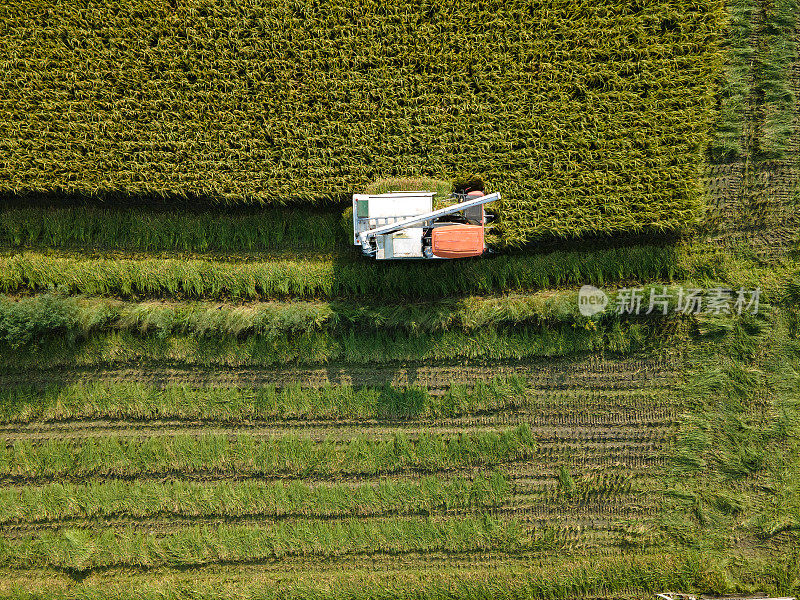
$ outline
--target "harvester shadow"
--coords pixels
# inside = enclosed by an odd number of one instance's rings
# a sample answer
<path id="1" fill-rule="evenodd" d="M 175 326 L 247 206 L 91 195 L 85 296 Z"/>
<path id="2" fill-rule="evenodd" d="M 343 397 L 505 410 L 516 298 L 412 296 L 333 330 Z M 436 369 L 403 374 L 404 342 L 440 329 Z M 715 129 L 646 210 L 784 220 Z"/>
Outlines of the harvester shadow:
<path id="1" fill-rule="evenodd" d="M 334 256 L 332 263 L 332 288 L 336 299 L 330 303 L 338 338 L 342 348 L 341 359 L 324 365 L 330 385 L 348 384 L 358 387 L 380 388 L 378 399 L 378 414 L 384 417 L 413 417 L 424 410 L 424 389 L 427 385 L 431 362 L 436 362 L 437 337 L 428 332 L 420 331 L 416 323 L 406 321 L 410 304 L 424 303 L 425 311 L 431 301 L 448 297 L 447 290 L 440 285 L 447 275 L 448 261 L 380 261 L 364 256 L 353 247 Z M 353 313 L 353 305 L 358 306 L 358 312 Z"/>
<path id="2" fill-rule="evenodd" d="M 329 212 L 330 209 L 318 208 L 301 201 L 283 203 L 279 206 L 266 208 L 262 204 L 242 202 L 237 204 L 227 204 L 212 196 L 187 192 L 182 194 L 162 193 L 99 192 L 95 194 L 68 192 L 63 190 L 35 191 L 28 190 L 19 192 L 0 191 L 0 208 L 46 208 L 50 209 L 69 208 L 103 208 L 111 210 L 137 209 L 157 214 L 162 212 L 207 213 L 220 215 L 241 214 L 262 214 L 285 208 L 302 210 L 308 213 Z"/>

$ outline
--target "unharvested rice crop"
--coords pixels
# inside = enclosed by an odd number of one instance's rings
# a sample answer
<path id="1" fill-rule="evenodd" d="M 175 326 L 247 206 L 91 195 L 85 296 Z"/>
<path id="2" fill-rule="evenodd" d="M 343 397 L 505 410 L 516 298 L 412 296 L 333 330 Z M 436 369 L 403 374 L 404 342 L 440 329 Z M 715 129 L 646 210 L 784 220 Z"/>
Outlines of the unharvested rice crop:
<path id="1" fill-rule="evenodd" d="M 407 0 L 339 0 L 325 4 L 193 1 L 174 3 L 146 0 L 78 3 L 11 0 L 0 7 L 0 55 L 5 58 L 0 76 L 0 187 L 7 192 L 55 191 L 112 198 L 181 196 L 221 202 L 337 202 L 379 177 L 426 176 L 449 179 L 459 173 L 479 173 L 505 197 L 500 227 L 506 243 L 517 244 L 544 236 L 568 236 L 599 232 L 675 230 L 696 219 L 701 203 L 698 178 L 713 116 L 715 79 L 720 63 L 718 44 L 725 13 L 721 0 L 665 0 L 650 3 L 583 0 L 537 4 L 503 0 L 411 3 Z"/>

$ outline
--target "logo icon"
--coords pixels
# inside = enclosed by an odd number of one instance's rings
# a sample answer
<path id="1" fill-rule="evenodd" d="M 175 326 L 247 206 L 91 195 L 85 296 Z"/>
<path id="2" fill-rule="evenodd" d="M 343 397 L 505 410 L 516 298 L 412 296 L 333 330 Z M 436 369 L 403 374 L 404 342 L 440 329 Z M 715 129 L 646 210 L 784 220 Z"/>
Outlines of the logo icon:
<path id="1" fill-rule="evenodd" d="M 585 285 L 580 288 L 578 296 L 579 311 L 582 316 L 592 316 L 604 311 L 609 301 L 607 295 L 602 290 L 590 285 Z"/>

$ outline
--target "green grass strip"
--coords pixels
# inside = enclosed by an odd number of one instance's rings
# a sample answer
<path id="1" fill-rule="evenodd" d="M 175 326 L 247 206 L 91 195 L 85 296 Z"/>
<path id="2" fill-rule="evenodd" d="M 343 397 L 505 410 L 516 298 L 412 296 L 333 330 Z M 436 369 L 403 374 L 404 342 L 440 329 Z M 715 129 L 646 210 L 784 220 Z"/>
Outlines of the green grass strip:
<path id="1" fill-rule="evenodd" d="M 436 334 L 410 334 L 387 332 L 335 335 L 319 332 L 288 337 L 250 336 L 242 340 L 227 338 L 200 338 L 189 335 L 179 335 L 163 338 L 155 335 L 143 336 L 127 332 L 115 332 L 94 336 L 82 341 L 53 337 L 37 346 L 14 349 L 0 344 L 0 369 L 47 368 L 62 366 L 91 366 L 148 361 L 174 361 L 193 365 L 239 367 L 248 366 L 313 365 L 333 363 L 362 364 L 385 364 L 403 361 L 498 360 L 564 356 L 601 350 L 623 354 L 647 347 L 657 347 L 665 342 L 658 334 L 659 323 L 624 321 L 605 326 L 590 323 L 586 326 L 562 325 L 550 328 L 530 327 L 486 328 L 473 333 L 447 332 Z"/>
<path id="2" fill-rule="evenodd" d="M 345 474 L 373 474 L 419 470 L 428 472 L 477 465 L 490 465 L 532 456 L 537 446 L 529 426 L 522 425 L 502 432 L 477 432 L 451 436 L 423 433 L 413 441 L 400 432 L 389 438 L 377 440 L 359 437 L 347 442 L 319 441 L 291 436 L 259 438 L 243 434 L 232 440 L 226 435 L 218 435 L 133 438 L 101 437 L 82 440 L 53 440 L 37 445 L 22 440 L 0 449 L 0 476 L 28 479 L 65 477 L 131 477 L 169 473 L 250 476 L 297 476 L 308 475 L 329 476 Z"/>
<path id="3" fill-rule="evenodd" d="M 209 600 L 258 599 L 269 600 L 521 600 L 569 600 L 600 597 L 643 598 L 665 590 L 682 590 L 717 595 L 754 585 L 776 597 L 792 593 L 791 580 L 780 572 L 792 573 L 792 555 L 764 559 L 758 556 L 729 561 L 729 553 L 675 552 L 668 553 L 568 556 L 562 553 L 549 557 L 541 556 L 522 567 L 505 565 L 440 566 L 436 569 L 407 567 L 383 574 L 370 570 L 349 569 L 334 573 L 310 569 L 291 577 L 277 576 L 265 581 L 248 578 L 222 577 L 219 571 L 171 573 L 169 579 L 145 573 L 140 576 L 111 572 L 106 576 L 99 574 L 83 582 L 67 581 L 68 592 L 48 586 L 45 592 L 35 587 L 43 579 L 49 581 L 50 572 L 18 571 L 13 579 L 17 584 L 6 597 L 13 600 L 60 600 L 74 597 L 102 600 L 184 600 L 187 596 Z"/>
<path id="4" fill-rule="evenodd" d="M 53 336 L 77 342 L 94 335 L 119 332 L 162 338 L 175 334 L 211 338 L 243 338 L 254 335 L 276 338 L 311 332 L 322 332 L 333 335 L 377 333 L 414 334 L 439 334 L 445 332 L 473 333 L 486 329 L 546 327 L 555 329 L 564 325 L 591 329 L 601 322 L 608 327 L 631 309 L 630 290 L 626 296 L 615 289 L 605 289 L 608 302 L 605 310 L 590 317 L 580 315 L 579 290 L 559 290 L 497 296 L 412 302 L 398 304 L 345 301 L 279 301 L 242 303 L 149 301 L 141 302 L 126 302 L 109 298 L 77 297 L 48 292 L 28 297 L 0 296 L 0 342 L 16 348 L 28 345 L 38 345 Z M 678 309 L 678 299 L 685 297 L 688 290 L 699 293 L 703 307 L 708 308 L 709 297 L 714 295 L 712 279 L 707 278 L 701 283 L 684 282 L 681 286 L 644 284 L 636 288 L 638 308 L 632 313 L 644 315 L 650 310 L 654 317 L 674 315 Z M 736 289 L 729 291 L 728 311 L 735 311 Z M 769 290 L 762 290 L 761 302 L 768 300 Z M 666 299 L 666 306 L 660 304 L 659 298 Z"/>
<path id="5" fill-rule="evenodd" d="M 163 336 L 178 333 L 209 337 L 242 337 L 253 334 L 274 336 L 313 331 L 331 332 L 393 330 L 418 333 L 435 333 L 452 330 L 469 332 L 490 326 L 565 323 L 587 323 L 590 319 L 580 316 L 577 290 L 561 291 L 395 304 L 374 304 L 349 301 L 322 301 L 258 302 L 243 304 L 211 302 L 124 302 L 107 298 L 84 298 L 47 293 L 19 298 L 0 296 L 0 340 L 12 346 L 21 346 L 53 333 L 82 339 L 96 332 L 127 331 Z"/>
<path id="6" fill-rule="evenodd" d="M 760 154 L 766 158 L 784 158 L 794 131 L 794 122 L 797 112 L 797 102 L 790 85 L 790 72 L 792 64 L 796 59 L 796 41 L 800 4 L 797 0 L 770 0 L 762 3 L 763 11 L 759 40 L 764 49 L 756 55 L 757 59 L 755 68 L 756 84 L 758 91 L 761 95 L 765 117 L 761 138 L 758 142 Z"/>
<path id="7" fill-rule="evenodd" d="M 509 407 L 523 402 L 529 390 L 524 378 L 513 376 L 508 378 L 476 381 L 473 389 L 452 385 L 442 395 L 432 395 L 425 388 L 363 387 L 355 388 L 349 385 L 332 385 L 319 388 L 304 388 L 298 383 L 279 389 L 272 386 L 253 388 L 194 387 L 179 385 L 155 386 L 134 382 L 107 383 L 94 381 L 70 384 L 65 386 L 51 385 L 42 390 L 28 386 L 0 389 L 0 423 L 18 423 L 80 419 L 113 419 L 150 420 L 160 418 L 195 419 L 229 422 L 284 419 L 350 419 L 448 417 Z"/>
<path id="8" fill-rule="evenodd" d="M 152 567 L 165 566 L 177 567 L 221 563 L 253 562 L 295 556 L 317 556 L 328 557 L 368 553 L 442 552 L 515 551 L 523 548 L 556 549 L 563 543 L 557 533 L 547 530 L 537 535 L 529 534 L 519 522 L 467 517 L 440 521 L 406 519 L 321 521 L 286 521 L 258 527 L 229 526 L 188 528 L 162 537 L 129 529 L 120 531 L 107 530 L 101 533 L 85 530 L 68 530 L 57 533 L 43 533 L 34 537 L 9 540 L 0 538 L 0 564 L 26 568 L 47 566 L 77 571 L 114 566 Z"/>
<path id="9" fill-rule="evenodd" d="M 360 300 L 411 298 L 437 298 L 459 294 L 481 294 L 507 290 L 526 291 L 569 285 L 602 284 L 624 280 L 648 281 L 672 279 L 682 274 L 676 248 L 669 246 L 634 246 L 593 251 L 555 252 L 538 255 L 504 255 L 473 260 L 412 262 L 400 264 L 381 264 L 366 259 L 274 260 L 267 262 L 227 262 L 207 260 L 159 259 L 97 259 L 51 256 L 30 252 L 0 258 L 0 293 L 60 289 L 71 294 L 134 296 L 171 296 L 183 298 L 321 298 L 356 297 Z"/>
<path id="10" fill-rule="evenodd" d="M 375 484 L 347 485 L 309 485 L 303 482 L 264 482 L 256 481 L 201 483 L 178 481 L 166 483 L 113 481 L 82 484 L 54 483 L 39 487 L 0 488 L 0 523 L 30 522 L 43 523 L 55 520 L 83 519 L 181 517 L 261 517 L 270 518 L 303 517 L 320 518 L 398 514 L 426 514 L 442 510 L 469 509 L 496 506 L 510 496 L 511 485 L 500 472 L 484 475 L 479 474 L 472 480 L 459 477 L 444 479 L 433 476 L 424 477 L 419 481 L 381 481 Z"/>
<path id="11" fill-rule="evenodd" d="M 147 336 L 162 339 L 173 335 L 232 341 L 255 336 L 288 344 L 304 338 L 336 339 L 356 336 L 364 340 L 390 335 L 399 340 L 410 337 L 425 339 L 427 343 L 442 338 L 444 333 L 480 335 L 488 331 L 534 331 L 547 329 L 557 332 L 572 328 L 591 331 L 619 326 L 619 295 L 611 290 L 607 291 L 608 305 L 605 311 L 589 318 L 580 314 L 578 292 L 570 290 L 510 295 L 486 298 L 474 297 L 402 304 L 361 304 L 347 301 L 315 302 L 304 301 L 227 304 L 204 302 L 166 302 L 154 301 L 134 303 L 102 298 L 80 298 L 47 293 L 30 297 L 14 298 L 0 295 L 0 343 L 15 348 L 37 346 L 56 338 L 69 345 L 76 345 L 91 337 L 101 337 L 110 333 L 132 334 L 146 340 Z M 679 290 L 673 286 L 640 286 L 640 312 L 645 315 L 649 299 L 667 295 L 670 300 L 667 315 L 674 314 Z M 663 316 L 660 305 L 653 305 L 655 316 Z M 332 344 L 336 342 L 307 342 L 303 344 Z"/>
<path id="12" fill-rule="evenodd" d="M 609 402 L 635 405 L 665 402 L 663 389 L 631 390 L 618 391 L 574 388 L 565 390 L 538 389 L 518 375 L 474 381 L 471 388 L 453 383 L 442 393 L 432 395 L 425 387 L 354 387 L 346 384 L 309 388 L 297 383 L 278 389 L 273 385 L 252 388 L 232 387 L 196 387 L 178 384 L 159 386 L 136 382 L 85 381 L 63 385 L 52 384 L 42 389 L 26 385 L 0 389 L 0 423 L 23 423 L 97 419 L 149 420 L 174 419 L 229 423 L 284 420 L 349 420 L 445 418 L 547 404 L 586 405 L 599 408 Z"/>

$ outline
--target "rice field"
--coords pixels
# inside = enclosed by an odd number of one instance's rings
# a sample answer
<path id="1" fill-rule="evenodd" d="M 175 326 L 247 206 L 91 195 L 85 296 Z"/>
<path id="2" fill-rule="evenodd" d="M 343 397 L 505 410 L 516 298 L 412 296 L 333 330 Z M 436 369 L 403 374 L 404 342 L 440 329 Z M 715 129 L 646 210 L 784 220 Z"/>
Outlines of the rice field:
<path id="1" fill-rule="evenodd" d="M 565 389 L 561 394 L 521 378 L 510 378 L 472 388 L 451 386 L 444 394 L 421 388 L 256 388 L 252 389 L 165 387 L 87 381 L 67 386 L 9 388 L 2 396 L 5 447 L 0 455 L 0 525 L 4 534 L 2 568 L 20 572 L 83 573 L 90 580 L 133 567 L 146 574 L 165 567 L 268 564 L 273 561 L 307 561 L 312 569 L 369 556 L 379 561 L 402 555 L 408 569 L 424 568 L 429 556 L 546 556 L 555 551 L 584 554 L 622 541 L 631 512 L 614 498 L 646 498 L 666 463 L 656 450 L 677 420 L 681 401 L 664 394 L 665 387 L 642 390 Z M 647 503 L 635 513 L 647 521 L 657 518 L 658 507 Z M 589 465 L 616 464 L 600 473 Z M 623 426 L 609 437 L 611 422 Z M 556 518 L 563 510 L 573 515 L 567 520 Z M 596 406 L 589 414 L 580 407 Z"/>
<path id="2" fill-rule="evenodd" d="M 797 187 L 797 15 L 795 0 L 631 3 L 424 3 L 358 1 L 346 4 L 192 2 L 0 6 L 0 45 L 7 59 L 0 83 L 0 323 L 0 598 L 278 600 L 639 600 L 667 590 L 698 594 L 796 596 L 800 591 L 799 415 L 800 334 Z M 342 227 L 342 202 L 355 189 L 385 190 L 400 178 L 445 192 L 457 179 L 478 176 L 503 193 L 494 257 L 458 262 L 379 264 L 354 257 Z M 584 316 L 578 308 L 578 288 L 588 283 L 605 289 L 613 306 L 626 291 L 761 287 L 759 314 L 670 314 Z M 719 161 L 701 182 L 705 160 Z M 680 239 L 649 234 L 678 230 Z"/>
<path id="3" fill-rule="evenodd" d="M 170 209 L 161 210 L 145 207 L 124 209 L 106 208 L 90 205 L 56 207 L 24 206 L 0 207 L 0 248 L 120 249 L 141 252 L 218 252 L 259 253 L 281 251 L 330 253 L 345 247 L 347 242 L 346 229 L 342 228 L 340 211 L 333 210 L 321 211 L 275 208 L 270 210 L 210 211 L 193 212 Z"/>
<path id="4" fill-rule="evenodd" d="M 582 317 L 576 310 L 576 292 L 568 288 L 370 304 L 350 298 L 258 301 L 71 295 L 64 290 L 2 297 L 0 306 L 0 516 L 0 596 L 109 597 L 192 594 L 210 598 L 308 594 L 326 598 L 451 597 L 454 592 L 502 597 L 515 592 L 532 598 L 643 597 L 671 584 L 715 594 L 757 586 L 778 593 L 793 591 L 791 553 L 798 530 L 795 473 L 797 344 L 790 320 L 775 311 L 792 293 L 775 289 L 764 295 L 772 311 L 759 316 Z M 746 542 L 749 556 L 727 564 L 730 548 Z M 693 277 L 725 277 L 723 265 Z M 672 286 L 698 284 L 676 278 Z M 783 572 L 763 561 L 771 556 Z"/>
<path id="5" fill-rule="evenodd" d="M 395 265 L 376 264 L 349 257 L 297 258 L 278 258 L 270 260 L 214 260 L 210 258 L 159 258 L 151 256 L 94 257 L 83 254 L 63 255 L 30 251 L 0 257 L 0 293 L 25 293 L 55 289 L 69 294 L 110 295 L 127 298 L 142 297 L 202 298 L 255 300 L 274 299 L 368 298 L 373 299 L 434 299 L 457 295 L 513 291 L 528 291 L 586 283 L 601 285 L 622 280 L 645 281 L 649 279 L 668 280 L 683 273 L 675 245 L 641 245 L 592 251 L 557 251 L 540 254 L 503 255 L 454 263 L 449 261 Z"/>
<path id="6" fill-rule="evenodd" d="M 450 178 L 476 172 L 504 196 L 499 227 L 504 244 L 514 246 L 546 237 L 682 230 L 702 216 L 703 198 L 697 180 L 713 122 L 715 82 L 723 61 L 720 46 L 726 11 L 720 0 L 668 0 L 642 5 L 622 1 L 555 3 L 536 10 L 521 2 L 463 0 L 446 6 L 369 0 L 329 3 L 325 9 L 293 4 L 195 1 L 174 5 L 145 1 L 82 4 L 7 2 L 0 15 L 8 30 L 0 39 L 0 52 L 12 58 L 0 81 L 4 96 L 0 134 L 0 192 L 55 192 L 79 199 L 96 197 L 124 207 L 129 197 L 157 205 L 171 202 L 270 205 L 339 203 L 378 178 L 406 177 Z M 182 25 L 196 23 L 189 35 Z"/>

